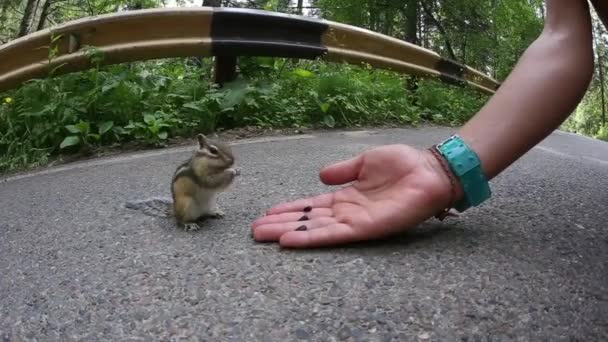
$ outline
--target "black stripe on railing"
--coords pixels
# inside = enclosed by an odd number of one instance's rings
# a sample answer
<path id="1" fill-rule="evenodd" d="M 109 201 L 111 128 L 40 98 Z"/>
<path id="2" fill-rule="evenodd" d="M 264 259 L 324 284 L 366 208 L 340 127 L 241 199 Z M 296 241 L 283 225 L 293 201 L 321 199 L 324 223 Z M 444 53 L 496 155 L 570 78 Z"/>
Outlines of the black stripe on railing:
<path id="1" fill-rule="evenodd" d="M 447 83 L 462 86 L 466 85 L 464 77 L 465 66 L 459 63 L 449 59 L 441 58 L 436 65 L 436 70 L 441 73 L 440 79 Z"/>
<path id="2" fill-rule="evenodd" d="M 329 27 L 326 23 L 316 20 L 254 10 L 244 11 L 235 11 L 216 9 L 214 12 L 211 26 L 212 54 L 216 56 L 265 56 L 314 59 L 327 53 L 327 49 L 322 43 L 322 36 Z"/>

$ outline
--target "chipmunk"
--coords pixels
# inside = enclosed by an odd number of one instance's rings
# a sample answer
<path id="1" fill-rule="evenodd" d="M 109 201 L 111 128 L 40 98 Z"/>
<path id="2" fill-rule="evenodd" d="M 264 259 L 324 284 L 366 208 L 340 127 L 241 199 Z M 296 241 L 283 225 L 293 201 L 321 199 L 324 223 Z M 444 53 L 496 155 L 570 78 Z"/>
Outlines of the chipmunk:
<path id="1" fill-rule="evenodd" d="M 179 225 L 183 226 L 186 230 L 200 230 L 199 222 L 206 218 L 221 218 L 225 215 L 223 211 L 216 207 L 217 196 L 232 184 L 236 176 L 240 175 L 240 170 L 232 167 L 236 161 L 229 146 L 218 142 L 209 140 L 204 134 L 197 135 L 199 146 L 190 158 L 177 167 L 172 177 L 171 186 L 172 201 L 156 198 L 144 201 L 127 203 L 127 208 L 141 211 L 151 216 L 164 217 L 173 216 Z"/>

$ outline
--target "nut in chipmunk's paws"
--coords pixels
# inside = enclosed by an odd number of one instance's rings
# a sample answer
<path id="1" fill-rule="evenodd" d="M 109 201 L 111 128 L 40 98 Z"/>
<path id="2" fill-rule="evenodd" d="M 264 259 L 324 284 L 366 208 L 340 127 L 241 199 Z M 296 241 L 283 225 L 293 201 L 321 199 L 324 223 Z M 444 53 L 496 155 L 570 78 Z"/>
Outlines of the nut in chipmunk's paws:
<path id="1" fill-rule="evenodd" d="M 241 169 L 239 168 L 231 168 L 229 169 L 231 173 L 235 176 L 240 176 L 241 174 Z"/>

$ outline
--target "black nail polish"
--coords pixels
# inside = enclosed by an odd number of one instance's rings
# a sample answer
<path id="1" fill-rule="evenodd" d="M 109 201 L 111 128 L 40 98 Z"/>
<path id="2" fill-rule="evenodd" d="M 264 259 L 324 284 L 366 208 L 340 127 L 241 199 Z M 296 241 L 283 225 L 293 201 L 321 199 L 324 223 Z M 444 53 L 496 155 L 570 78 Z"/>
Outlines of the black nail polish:
<path id="1" fill-rule="evenodd" d="M 298 221 L 305 221 L 309 220 L 308 216 L 306 215 L 302 216 Z"/>
<path id="2" fill-rule="evenodd" d="M 305 225 L 303 225 L 299 227 L 294 231 L 307 231 L 307 226 Z"/>
<path id="3" fill-rule="evenodd" d="M 312 211 L 312 207 L 310 206 L 306 206 L 308 207 L 305 207 L 303 211 L 307 213 L 311 211 Z"/>

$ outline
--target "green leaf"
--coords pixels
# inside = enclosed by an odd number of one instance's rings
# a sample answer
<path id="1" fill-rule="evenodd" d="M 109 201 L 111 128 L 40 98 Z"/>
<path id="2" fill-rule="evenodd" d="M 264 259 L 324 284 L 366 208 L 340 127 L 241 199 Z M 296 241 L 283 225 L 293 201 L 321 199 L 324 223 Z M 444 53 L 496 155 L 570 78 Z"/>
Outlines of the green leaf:
<path id="1" fill-rule="evenodd" d="M 257 57 L 256 60 L 259 66 L 266 67 L 274 67 L 274 65 L 275 59 L 271 57 Z"/>
<path id="2" fill-rule="evenodd" d="M 155 117 L 154 116 L 150 114 L 146 114 L 145 116 L 144 114 L 144 122 L 149 125 L 155 121 Z"/>
<path id="3" fill-rule="evenodd" d="M 119 86 L 119 82 L 112 82 L 112 83 L 104 85 L 101 90 L 103 94 Z"/>
<path id="4" fill-rule="evenodd" d="M 334 128 L 336 123 L 334 117 L 331 115 L 327 115 L 323 118 L 323 122 L 327 127 Z"/>
<path id="5" fill-rule="evenodd" d="M 160 130 L 160 127 L 156 125 L 152 125 L 147 127 L 149 131 L 153 134 L 157 134 Z"/>
<path id="6" fill-rule="evenodd" d="M 99 126 L 99 134 L 102 135 L 103 135 L 109 131 L 114 126 L 114 122 L 112 121 L 108 121 L 103 123 Z"/>
<path id="7" fill-rule="evenodd" d="M 68 125 L 64 127 L 69 131 L 69 132 L 73 134 L 77 134 L 81 133 L 80 128 L 74 125 Z"/>
<path id="8" fill-rule="evenodd" d="M 56 71 L 66 65 L 67 65 L 67 63 L 63 63 L 58 65 L 57 66 L 50 70 L 49 74 L 51 75 L 55 74 Z"/>
<path id="9" fill-rule="evenodd" d="M 112 129 L 112 131 L 116 134 L 121 135 L 126 134 L 126 132 L 125 128 L 118 126 L 114 126 Z"/>
<path id="10" fill-rule="evenodd" d="M 63 149 L 67 147 L 74 146 L 80 144 L 81 139 L 77 136 L 69 136 L 65 138 L 60 145 L 60 149 Z"/>
<path id="11" fill-rule="evenodd" d="M 294 74 L 301 77 L 310 77 L 314 74 L 312 72 L 302 69 L 298 68 L 293 71 Z"/>
<path id="12" fill-rule="evenodd" d="M 82 121 L 75 125 L 78 129 L 79 129 L 80 133 L 87 134 L 89 134 L 88 133 L 90 129 L 90 124 L 87 122 Z"/>
<path id="13" fill-rule="evenodd" d="M 328 103 L 322 103 L 321 105 L 320 103 L 320 108 L 323 113 L 327 113 L 330 107 L 330 104 Z"/>
<path id="14" fill-rule="evenodd" d="M 247 87 L 247 83 L 239 80 L 228 83 L 225 87 L 226 91 L 225 97 L 221 105 L 222 110 L 230 109 L 236 106 L 242 102 L 249 91 L 248 91 Z"/>
<path id="15" fill-rule="evenodd" d="M 168 137 L 168 132 L 164 131 L 161 132 L 157 134 L 158 138 L 162 140 L 166 140 Z"/>
<path id="16" fill-rule="evenodd" d="M 166 97 L 169 98 L 175 98 L 187 100 L 192 98 L 193 97 L 189 95 L 173 94 L 167 94 Z"/>
<path id="17" fill-rule="evenodd" d="M 249 106 L 257 109 L 259 106 L 255 99 L 256 98 L 250 97 L 246 97 L 245 99 L 245 103 Z"/>
<path id="18" fill-rule="evenodd" d="M 205 110 L 194 102 L 190 102 L 192 103 L 187 103 L 182 106 L 185 108 L 187 108 L 202 112 Z"/>
<path id="19" fill-rule="evenodd" d="M 87 138 L 90 138 L 96 141 L 100 140 L 100 137 L 102 137 L 98 134 L 89 134 L 88 133 Z"/>

